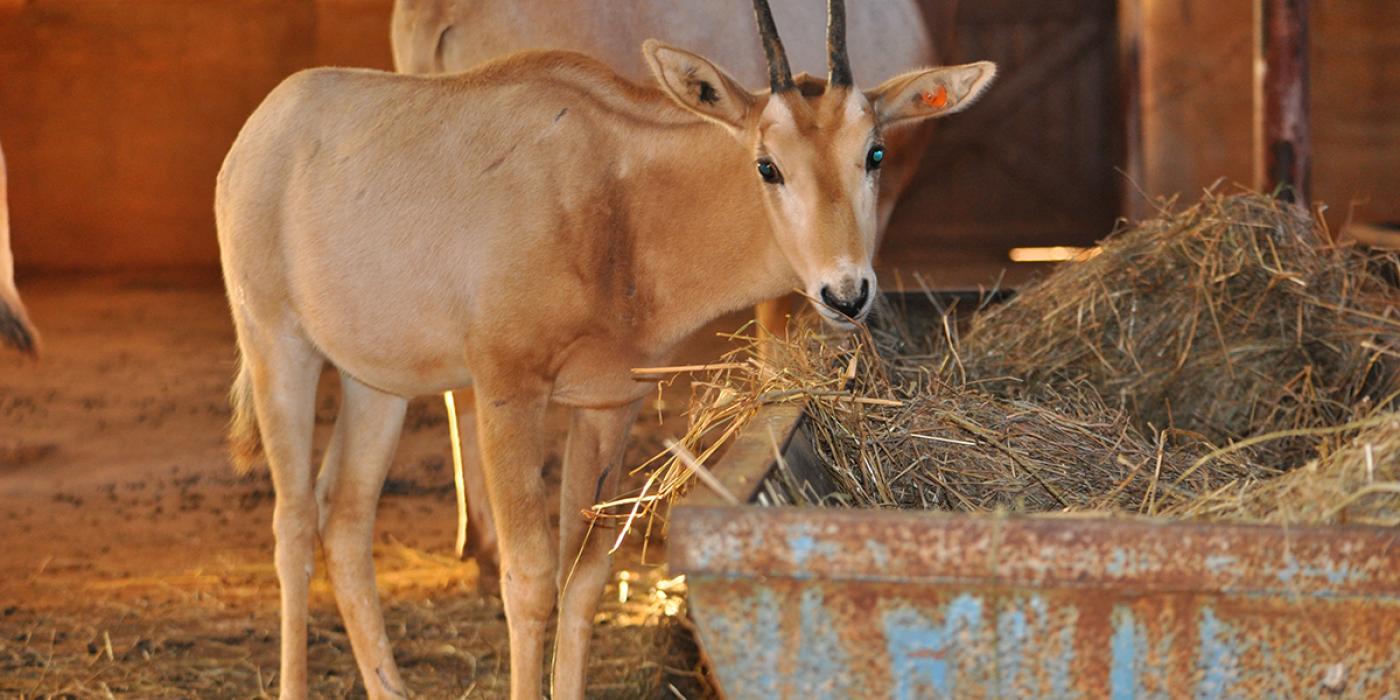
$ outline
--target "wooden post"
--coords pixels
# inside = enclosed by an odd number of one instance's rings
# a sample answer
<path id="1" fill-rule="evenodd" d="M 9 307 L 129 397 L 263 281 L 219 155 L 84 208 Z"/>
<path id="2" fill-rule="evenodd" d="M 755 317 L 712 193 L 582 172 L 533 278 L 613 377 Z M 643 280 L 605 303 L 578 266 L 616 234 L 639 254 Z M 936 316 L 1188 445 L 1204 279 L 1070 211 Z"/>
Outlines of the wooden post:
<path id="1" fill-rule="evenodd" d="M 1308 30 L 1309 0 L 1255 0 L 1256 40 L 1256 80 L 1255 177 L 1258 188 L 1268 193 L 1278 189 L 1283 199 L 1305 205 L 1308 201 L 1312 155 L 1309 128 L 1309 34 Z"/>
<path id="2" fill-rule="evenodd" d="M 1141 0 L 1118 0 L 1117 9 L 1119 98 L 1122 122 L 1121 149 L 1123 160 L 1123 175 L 1120 194 L 1120 215 L 1132 220 L 1144 218 L 1148 203 L 1142 192 L 1149 191 L 1144 160 L 1141 50 L 1143 27 Z"/>

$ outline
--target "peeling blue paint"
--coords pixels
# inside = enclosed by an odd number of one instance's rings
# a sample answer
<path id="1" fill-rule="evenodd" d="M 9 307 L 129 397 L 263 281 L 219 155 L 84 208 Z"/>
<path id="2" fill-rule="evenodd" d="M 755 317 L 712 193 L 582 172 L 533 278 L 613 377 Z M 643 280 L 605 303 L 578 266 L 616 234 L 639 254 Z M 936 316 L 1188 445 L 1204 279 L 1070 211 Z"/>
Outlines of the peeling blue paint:
<path id="1" fill-rule="evenodd" d="M 875 561 L 876 566 L 883 568 L 887 566 L 890 559 L 890 555 L 887 547 L 882 543 L 873 539 L 866 539 L 865 546 L 870 555 Z"/>
<path id="2" fill-rule="evenodd" d="M 896 700 L 913 700 L 917 698 L 946 697 L 953 693 L 960 641 L 977 639 L 981 631 L 984 601 L 970 594 L 961 594 L 947 604 L 945 618 L 940 628 L 914 608 L 901 606 L 885 611 L 883 620 Z"/>
<path id="3" fill-rule="evenodd" d="M 1225 554 L 1213 554 L 1205 557 L 1204 564 L 1207 570 L 1213 574 L 1218 575 L 1222 575 L 1230 571 L 1236 567 L 1238 563 L 1238 558 L 1233 555 Z"/>
<path id="4" fill-rule="evenodd" d="M 1122 576 L 1127 567 L 1127 554 L 1122 548 L 1115 548 L 1110 554 L 1105 564 L 1105 568 L 1108 573 L 1113 576 Z"/>
<path id="5" fill-rule="evenodd" d="M 1138 576 L 1155 571 L 1160 566 L 1152 553 L 1127 547 L 1115 547 L 1108 554 L 1104 562 L 1105 572 L 1114 577 L 1131 576 Z"/>
<path id="6" fill-rule="evenodd" d="M 1114 606 L 1111 617 L 1113 632 L 1110 642 L 1111 649 L 1110 680 L 1110 695 L 1113 700 L 1132 700 L 1140 695 L 1139 656 L 1147 647 L 1142 633 L 1137 627 L 1132 611 L 1124 605 Z"/>
<path id="7" fill-rule="evenodd" d="M 832 673 L 833 669 L 848 669 L 848 659 L 839 637 L 833 632 L 836 628 L 825 605 L 825 600 L 821 590 L 808 588 L 802 591 L 799 606 L 801 635 L 800 648 L 797 657 L 797 673 L 793 681 L 796 698 L 840 698 L 857 697 L 850 685 L 849 673 Z"/>
<path id="8" fill-rule="evenodd" d="M 1299 575 L 1309 578 L 1323 578 L 1333 585 L 1351 582 L 1358 574 L 1345 565 L 1340 566 L 1330 561 L 1324 566 L 1301 566 L 1290 551 L 1284 555 L 1286 564 L 1278 573 L 1277 577 L 1280 582 L 1287 584 L 1292 582 Z"/>
<path id="9" fill-rule="evenodd" d="M 788 544 L 794 564 L 798 567 L 804 567 L 808 559 L 813 555 L 832 557 L 840 555 L 840 548 L 828 538 L 823 536 L 819 531 L 814 531 L 809 528 L 796 528 L 788 537 Z"/>
<path id="10" fill-rule="evenodd" d="M 1075 638 L 1078 620 L 1078 609 L 1071 607 L 1066 609 L 1062 606 L 1066 617 L 1059 631 L 1060 654 L 1047 661 L 1050 680 L 1052 697 L 1064 699 L 1080 697 L 1080 693 L 1071 691 L 1071 670 L 1075 657 Z M 1050 622 L 1047 616 L 1046 604 L 1043 598 L 1038 595 L 1033 598 L 1033 604 L 1044 626 L 1048 629 Z"/>
<path id="11" fill-rule="evenodd" d="M 736 656 L 720 656 L 731 647 L 710 644 L 717 664 L 741 671 L 732 682 L 743 697 L 779 698 L 783 679 L 780 664 L 786 652 L 781 640 L 781 612 L 779 599 L 771 589 L 759 588 L 753 591 L 742 606 L 720 606 L 712 611 L 707 610 L 700 600 L 691 600 L 690 605 L 698 620 L 704 620 L 702 636 L 715 639 L 749 639 L 753 644 Z"/>
<path id="12" fill-rule="evenodd" d="M 1024 659 L 1023 651 L 1029 643 L 1028 625 L 1025 612 L 1017 608 L 1002 611 L 997 618 L 997 638 L 996 643 L 998 693 L 1000 697 L 1014 697 L 1017 693 L 1018 677 L 1022 670 Z"/>
<path id="13" fill-rule="evenodd" d="M 1219 700 L 1226 697 L 1226 690 L 1234 679 L 1237 660 L 1236 640 L 1233 630 L 1216 616 L 1212 607 L 1203 607 L 1198 621 L 1199 639 L 1197 671 L 1200 680 L 1194 696 L 1199 700 Z"/>
<path id="14" fill-rule="evenodd" d="M 792 554 L 793 561 L 799 566 L 803 566 L 806 560 L 816 547 L 816 539 L 809 535 L 790 535 L 788 544 Z"/>

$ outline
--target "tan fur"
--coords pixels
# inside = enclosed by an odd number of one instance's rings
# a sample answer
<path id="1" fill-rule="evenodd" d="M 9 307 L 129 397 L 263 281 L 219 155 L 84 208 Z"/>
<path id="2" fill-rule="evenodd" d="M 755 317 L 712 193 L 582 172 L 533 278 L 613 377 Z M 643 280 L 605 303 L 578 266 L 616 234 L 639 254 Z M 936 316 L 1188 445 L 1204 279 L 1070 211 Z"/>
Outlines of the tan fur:
<path id="1" fill-rule="evenodd" d="M 721 56 L 739 84 L 762 85 L 768 78 L 768 66 L 753 26 L 753 0 L 710 0 L 678 4 L 670 0 L 550 0 L 543 2 L 490 3 L 477 0 L 395 0 L 391 36 L 397 71 L 412 74 L 451 73 L 467 70 L 499 56 L 531 49 L 567 49 L 591 55 L 632 81 L 650 81 L 653 73 L 638 48 L 647 38 L 658 37 L 706 55 Z M 850 52 L 857 81 L 876 82 L 892 74 L 935 62 L 935 50 L 916 0 L 883 0 L 856 4 L 848 9 Z M 775 19 L 789 46 L 800 89 L 819 96 L 826 82 L 811 76 L 827 74 L 826 4 L 801 0 L 773 0 Z M 884 135 L 890 158 L 881 175 L 876 236 L 877 244 L 902 193 L 909 187 L 933 129 L 932 121 L 909 128 L 893 129 Z M 471 533 L 465 549 L 486 569 L 497 568 L 494 527 L 483 489 L 470 489 L 466 495 Z M 777 298 L 757 304 L 758 333 L 783 333 L 793 310 L 787 288 Z M 475 440 L 465 440 L 467 467 L 477 464 Z M 470 483 L 481 480 L 468 469 L 465 477 Z"/>
<path id="2" fill-rule="evenodd" d="M 504 55 L 535 49 L 568 50 L 589 54 L 631 81 L 650 81 L 651 73 L 637 48 L 647 39 L 654 37 L 704 55 L 724 57 L 725 67 L 742 85 L 766 84 L 768 66 L 753 27 L 753 0 L 709 0 L 676 4 L 671 0 L 550 0 L 501 3 L 476 0 L 395 0 L 391 26 L 391 41 L 397 71 L 412 74 L 449 73 L 464 71 Z M 937 62 L 937 51 L 917 0 L 881 0 L 856 3 L 847 8 L 851 62 L 857 84 L 873 85 L 890 76 Z M 786 43 L 794 72 L 826 76 L 826 3 L 803 0 L 771 0 L 775 20 Z M 932 122 L 888 131 L 885 136 L 890 156 L 882 176 L 877 235 L 882 236 L 901 194 L 908 188 L 932 133 Z"/>
<path id="3" fill-rule="evenodd" d="M 722 57 L 726 70 L 744 85 L 767 85 L 768 67 L 755 30 L 752 0 L 711 0 L 679 3 L 668 0 L 519 0 L 510 4 L 477 0 L 395 0 L 390 34 L 397 71 L 407 73 L 452 73 L 469 69 L 499 57 L 528 50 L 566 50 L 589 54 L 631 81 L 644 82 L 652 77 L 637 48 L 650 37 L 706 55 Z M 881 0 L 851 3 L 847 9 L 849 53 L 856 84 L 873 85 L 897 73 L 936 62 L 935 48 L 917 0 Z M 828 55 L 826 49 L 827 3 L 808 0 L 770 0 L 774 16 L 794 72 L 826 76 Z"/>
<path id="4" fill-rule="evenodd" d="M 882 136 L 875 109 L 888 95 L 839 89 L 820 95 L 749 93 L 700 56 L 652 42 L 645 49 L 662 91 L 632 85 L 593 59 L 565 52 L 524 53 L 442 79 L 320 68 L 295 75 L 272 92 L 241 131 L 218 177 L 216 211 L 225 277 L 243 362 L 239 382 L 248 387 L 276 490 L 277 567 L 282 593 L 282 698 L 304 698 L 306 605 L 314 536 L 325 542 L 332 583 L 370 698 L 405 696 L 379 612 L 369 548 L 373 512 L 409 397 L 473 384 L 485 484 L 497 524 L 511 649 L 512 698 L 539 698 L 545 624 L 557 603 L 560 615 L 553 698 L 582 698 L 591 617 L 607 575 L 606 548 L 589 541 L 573 518 L 561 524 L 560 541 L 551 541 L 542 479 L 544 410 L 551 401 L 574 409 L 559 512 L 578 513 L 594 500 L 599 483 L 613 483 L 628 426 L 647 387 L 631 381 L 629 368 L 664 362 L 680 340 L 718 315 L 796 287 L 846 301 L 864 281 L 871 289 L 879 174 L 864 170 L 868 148 Z M 310 465 L 316 377 L 327 360 L 339 370 L 346 397 L 318 478 Z M 757 158 L 770 158 L 784 170 L 786 185 L 766 184 L 755 171 Z M 991 81 L 990 69 L 970 65 L 945 75 Z M 247 406 L 247 388 L 235 388 L 239 405 Z M 850 322 L 823 307 L 833 324 Z"/>
<path id="5" fill-rule="evenodd" d="M 33 357 L 37 357 L 40 350 L 39 335 L 31 323 L 14 283 L 14 263 L 10 245 L 10 231 L 7 195 L 7 173 L 3 149 L 0 149 L 0 342 Z"/>

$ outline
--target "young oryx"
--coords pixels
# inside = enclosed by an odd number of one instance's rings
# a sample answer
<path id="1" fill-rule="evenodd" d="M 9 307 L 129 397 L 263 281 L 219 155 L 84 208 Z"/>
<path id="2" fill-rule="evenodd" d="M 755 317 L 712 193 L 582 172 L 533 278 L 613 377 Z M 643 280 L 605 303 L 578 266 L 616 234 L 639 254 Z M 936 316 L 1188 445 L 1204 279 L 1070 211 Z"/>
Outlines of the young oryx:
<path id="1" fill-rule="evenodd" d="M 568 49 L 596 57 L 628 80 L 651 83 L 653 72 L 638 48 L 647 37 L 662 37 L 705 55 L 724 57 L 726 71 L 744 85 L 766 80 L 769 66 L 752 33 L 752 0 L 710 0 L 682 3 L 671 0 L 522 0 L 484 3 L 480 0 L 395 0 L 390 30 L 396 70 L 415 74 L 460 72 L 502 55 L 530 49 Z M 872 84 L 893 74 L 935 63 L 935 47 L 919 5 L 928 0 L 883 0 L 854 4 L 848 9 L 848 53 L 855 83 Z M 472 391 L 457 392 L 455 405 L 465 408 L 462 424 L 464 508 L 470 515 L 458 544 L 479 562 L 478 586 L 487 591 L 497 590 L 498 555 L 494 523 L 489 510 L 471 416 L 474 404 Z M 882 235 L 900 197 L 912 181 L 935 125 L 932 120 L 884 133 L 887 158 L 882 162 L 877 207 L 877 242 Z M 772 11 L 791 50 L 788 56 L 792 70 L 824 74 L 828 61 L 825 40 L 827 7 L 811 0 L 772 0 Z M 758 319 L 765 328 L 782 333 L 790 310 L 786 288 L 781 298 L 758 305 Z M 956 2 L 934 3 L 946 10 Z"/>
<path id="2" fill-rule="evenodd" d="M 581 511 L 614 490 L 625 436 L 647 387 L 631 381 L 629 368 L 660 363 L 685 336 L 716 316 L 800 286 L 830 323 L 845 328 L 865 318 L 877 289 L 871 261 L 876 229 L 876 199 L 887 133 L 923 119 L 958 112 L 978 97 L 995 76 L 990 62 L 914 71 L 864 93 L 854 88 L 846 55 L 843 1 L 829 5 L 829 77 L 824 91 L 797 89 L 765 0 L 753 2 L 769 66 L 771 91 L 749 92 L 703 57 L 650 40 L 641 47 L 661 89 L 639 88 L 583 54 L 523 52 L 463 73 L 434 79 L 346 69 L 311 69 L 287 79 L 252 115 L 226 159 L 217 184 L 216 209 L 223 264 L 242 362 L 233 390 L 232 446 L 237 464 L 248 467 L 261 438 L 277 492 L 274 526 L 282 611 L 282 697 L 305 697 L 307 595 L 316 535 L 323 540 L 329 576 L 370 698 L 406 694 L 390 650 L 376 594 L 370 544 L 376 503 L 410 397 L 473 384 L 489 500 L 496 517 L 510 642 L 511 697 L 520 700 L 540 698 L 545 623 L 559 605 L 553 698 L 582 698 L 591 621 L 609 569 L 606 538 L 587 538 Z M 551 400 L 574 409 L 564 462 L 559 541 L 552 542 L 541 473 L 545 408 Z M 339 369 L 344 399 L 319 476 L 310 465 L 315 385 L 327 360 Z"/>
<path id="3" fill-rule="evenodd" d="M 0 343 L 32 356 L 38 354 L 38 335 L 29 322 L 26 312 L 14 284 L 13 273 L 13 259 L 10 247 L 10 235 L 7 196 L 6 168 L 3 150 L 0 148 Z"/>

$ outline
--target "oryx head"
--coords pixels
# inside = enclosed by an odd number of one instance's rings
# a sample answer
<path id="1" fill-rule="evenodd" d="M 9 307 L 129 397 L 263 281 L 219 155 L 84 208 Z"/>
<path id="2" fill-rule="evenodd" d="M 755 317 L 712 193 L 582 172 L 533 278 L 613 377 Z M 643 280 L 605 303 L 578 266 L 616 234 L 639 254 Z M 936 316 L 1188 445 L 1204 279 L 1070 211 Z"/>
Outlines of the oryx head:
<path id="1" fill-rule="evenodd" d="M 877 290 L 872 264 L 877 229 L 877 197 L 882 162 L 888 157 L 882 137 L 891 130 L 959 111 L 973 103 L 993 80 L 997 68 L 990 62 L 915 70 L 892 78 L 874 89 L 861 91 L 853 85 L 846 47 L 844 0 L 829 0 L 828 42 L 829 72 L 824 90 L 818 81 L 794 80 L 767 1 L 754 0 L 756 19 L 769 65 L 770 91 L 750 92 L 704 57 L 651 40 L 643 46 L 644 54 L 663 89 L 681 106 L 728 129 L 752 154 L 752 165 L 732 176 L 756 178 L 778 243 L 822 316 L 836 326 L 847 327 L 866 318 Z"/>

